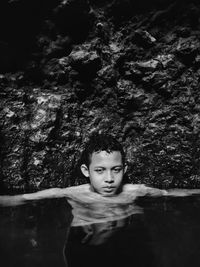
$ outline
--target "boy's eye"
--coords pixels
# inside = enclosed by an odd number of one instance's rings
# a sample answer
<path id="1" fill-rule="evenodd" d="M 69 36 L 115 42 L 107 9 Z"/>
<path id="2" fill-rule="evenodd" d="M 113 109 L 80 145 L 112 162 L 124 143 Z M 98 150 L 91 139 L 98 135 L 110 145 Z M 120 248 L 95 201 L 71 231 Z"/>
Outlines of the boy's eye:
<path id="1" fill-rule="evenodd" d="M 123 168 L 115 168 L 114 171 L 115 173 L 119 173 L 122 169 Z"/>
<path id="2" fill-rule="evenodd" d="M 103 169 L 96 169 L 95 171 L 100 174 L 101 173 L 103 173 Z"/>

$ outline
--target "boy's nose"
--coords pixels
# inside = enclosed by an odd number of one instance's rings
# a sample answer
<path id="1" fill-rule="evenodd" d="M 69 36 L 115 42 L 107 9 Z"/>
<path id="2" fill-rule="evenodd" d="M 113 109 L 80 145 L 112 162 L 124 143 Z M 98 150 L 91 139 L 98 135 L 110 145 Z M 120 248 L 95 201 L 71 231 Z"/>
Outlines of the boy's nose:
<path id="1" fill-rule="evenodd" d="M 106 179 L 104 180 L 108 183 L 112 183 L 114 180 L 113 176 L 111 172 L 108 172 L 106 175 Z"/>

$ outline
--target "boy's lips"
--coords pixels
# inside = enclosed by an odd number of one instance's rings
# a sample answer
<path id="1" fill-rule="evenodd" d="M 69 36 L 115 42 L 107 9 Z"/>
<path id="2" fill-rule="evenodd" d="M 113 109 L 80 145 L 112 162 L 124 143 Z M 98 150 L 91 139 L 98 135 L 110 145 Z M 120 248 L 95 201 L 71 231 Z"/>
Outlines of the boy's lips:
<path id="1" fill-rule="evenodd" d="M 107 187 L 103 187 L 104 191 L 109 192 L 111 192 L 116 188 L 112 186 L 105 186 Z"/>

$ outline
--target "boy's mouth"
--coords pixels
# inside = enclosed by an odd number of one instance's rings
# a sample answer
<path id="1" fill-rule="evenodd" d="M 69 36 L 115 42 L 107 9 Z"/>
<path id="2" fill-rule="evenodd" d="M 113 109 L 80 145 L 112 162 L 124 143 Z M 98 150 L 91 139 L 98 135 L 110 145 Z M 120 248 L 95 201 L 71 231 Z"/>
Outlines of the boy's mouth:
<path id="1" fill-rule="evenodd" d="M 103 188 L 105 190 L 103 191 L 110 193 L 108 192 L 113 192 L 115 188 L 116 187 L 111 186 L 108 186 Z"/>

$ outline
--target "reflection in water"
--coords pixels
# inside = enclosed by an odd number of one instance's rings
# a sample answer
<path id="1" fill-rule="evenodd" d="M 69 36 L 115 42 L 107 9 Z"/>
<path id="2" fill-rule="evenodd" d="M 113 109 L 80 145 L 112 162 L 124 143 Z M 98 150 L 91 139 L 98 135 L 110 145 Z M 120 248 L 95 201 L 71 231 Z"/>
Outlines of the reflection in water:
<path id="1" fill-rule="evenodd" d="M 150 238 L 142 217 L 135 214 L 129 217 L 115 221 L 110 221 L 102 223 L 97 223 L 88 225 L 72 227 L 70 231 L 64 251 L 67 259 L 66 266 L 71 267 L 103 267 L 121 266 L 126 267 L 132 266 L 143 267 L 156 267 L 155 260 L 150 243 Z"/>
<path id="2" fill-rule="evenodd" d="M 96 223 L 104 223 L 112 221 L 123 219 L 131 215 L 135 214 L 142 213 L 142 209 L 138 206 L 132 202 L 122 203 L 113 203 L 108 201 L 107 203 L 95 202 L 87 203 L 70 199 L 68 201 L 72 207 L 72 213 L 74 217 L 72 222 L 72 226 L 78 226 L 91 224 Z"/>
<path id="3" fill-rule="evenodd" d="M 60 267 L 71 266 L 78 267 L 77 263 L 73 263 L 77 258 L 85 263 L 84 267 L 90 263 L 87 261 L 90 254 L 90 248 L 99 247 L 103 250 L 107 251 L 105 244 L 109 244 L 113 237 L 129 224 L 131 216 L 135 214 L 142 214 L 142 209 L 130 202 L 120 204 L 115 201 L 104 203 L 92 201 L 88 203 L 75 200 L 63 198 L 64 199 L 49 199 L 30 202 L 25 205 L 1 208 L 0 227 L 0 266 L 7 267 L 13 267 L 17 266 L 26 267 Z M 92 257 L 101 257 L 97 248 Z M 64 247 L 64 258 L 62 254 Z M 108 254 L 104 259 L 108 258 Z"/>
<path id="4" fill-rule="evenodd" d="M 82 227 L 83 231 L 85 235 L 81 241 L 82 244 L 99 245 L 105 243 L 114 233 L 125 225 L 125 219 L 121 219 L 123 220 L 114 221 L 110 221 L 103 223 L 94 224 L 90 225 L 86 225 Z"/>
<path id="5" fill-rule="evenodd" d="M 114 266 L 132 266 L 133 262 L 139 267 L 155 266 L 153 254 L 148 242 L 149 236 L 144 223 L 142 209 L 133 203 L 119 204 L 106 202 L 108 203 L 92 203 L 88 204 L 70 200 L 69 202 L 72 207 L 73 220 L 71 226 L 68 238 L 65 245 L 64 252 L 66 262 L 66 266 L 70 267 L 109 266 L 109 267 Z M 142 256 L 144 252 L 145 257 Z"/>
<path id="6" fill-rule="evenodd" d="M 125 223 L 130 216 L 134 214 L 142 213 L 142 209 L 138 206 L 133 203 L 121 204 L 109 203 L 93 203 L 87 204 L 72 200 L 68 200 L 72 207 L 73 220 L 72 221 L 71 226 L 74 227 L 82 226 L 83 231 L 85 234 L 81 242 L 84 243 L 89 243 L 94 245 L 98 245 L 103 243 L 112 235 L 119 229 L 125 226 Z"/>
<path id="7" fill-rule="evenodd" d="M 124 265 L 125 258 L 122 260 L 120 255 L 123 257 L 121 249 L 117 249 L 116 244 L 122 243 L 119 238 L 118 242 L 116 238 L 119 234 L 123 236 L 122 232 L 130 225 L 134 215 L 138 215 L 143 213 L 142 208 L 136 205 L 133 201 L 137 195 L 132 193 L 128 191 L 116 197 L 106 198 L 96 193 L 85 191 L 87 192 L 82 191 L 68 199 L 68 203 L 71 205 L 73 218 L 69 234 L 64 249 L 64 255 L 66 266 L 72 267 L 85 266 L 103 266 L 107 265 L 110 267 L 115 261 L 115 266 L 120 263 Z M 123 250 L 126 254 L 127 249 L 123 248 Z M 117 253 L 118 257 L 114 256 L 113 253 Z M 126 240 L 123 245 L 127 244 Z M 110 249 L 114 249 L 114 252 Z M 135 239 L 135 244 L 137 243 Z"/>
<path id="8" fill-rule="evenodd" d="M 200 267 L 199 249 L 200 245 L 200 215 L 198 211 L 200 207 L 200 201 L 198 197 L 170 199 L 163 199 L 142 198 L 137 201 L 137 205 L 126 198 L 122 201 L 115 198 L 108 198 L 103 202 L 90 196 L 81 199 L 76 199 L 49 199 L 30 202 L 25 205 L 0 209 L 0 267 L 7 267 L 76 267 L 109 267 L 116 266 L 130 267 L 134 266 L 139 267 Z"/>

